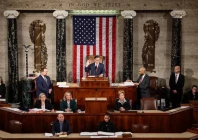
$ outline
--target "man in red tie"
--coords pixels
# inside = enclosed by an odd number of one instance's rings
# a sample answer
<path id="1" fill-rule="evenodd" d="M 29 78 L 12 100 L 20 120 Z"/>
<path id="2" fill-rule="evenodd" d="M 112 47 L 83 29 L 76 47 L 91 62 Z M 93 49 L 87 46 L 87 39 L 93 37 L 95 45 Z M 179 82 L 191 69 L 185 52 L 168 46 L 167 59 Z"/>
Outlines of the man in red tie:
<path id="1" fill-rule="evenodd" d="M 150 89 L 149 91 L 150 83 L 150 79 L 148 75 L 146 73 L 146 69 L 143 67 L 142 66 L 139 70 L 139 73 L 140 75 L 137 81 L 137 83 L 133 83 L 137 86 L 138 86 L 137 88 L 138 92 L 137 90 L 138 94 L 138 103 L 139 101 L 138 105 L 140 103 L 140 99 L 143 98 L 150 97 Z"/>
<path id="2" fill-rule="evenodd" d="M 91 61 L 87 60 L 85 68 L 85 72 L 90 72 L 88 73 L 92 76 L 100 77 L 104 77 L 105 72 L 104 65 L 105 64 L 100 63 L 100 56 L 96 55 L 94 58 L 94 60 L 95 62 L 90 64 L 90 62 Z"/>
<path id="3" fill-rule="evenodd" d="M 183 88 L 185 80 L 184 75 L 183 76 L 180 72 L 180 66 L 175 66 L 174 69 L 174 73 L 172 73 L 169 80 L 170 92 L 170 96 L 172 104 L 172 108 L 175 108 L 180 106 L 181 101 L 183 93 Z"/>

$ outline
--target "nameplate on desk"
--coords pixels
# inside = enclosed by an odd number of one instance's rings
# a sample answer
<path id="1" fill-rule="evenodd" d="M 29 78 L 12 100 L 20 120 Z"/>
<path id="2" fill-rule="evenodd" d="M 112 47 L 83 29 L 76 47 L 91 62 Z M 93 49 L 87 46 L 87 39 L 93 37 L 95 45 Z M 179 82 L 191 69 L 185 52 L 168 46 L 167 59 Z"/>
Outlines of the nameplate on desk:
<path id="1" fill-rule="evenodd" d="M 59 85 L 58 87 L 62 88 L 66 88 L 70 86 L 68 85 Z"/>

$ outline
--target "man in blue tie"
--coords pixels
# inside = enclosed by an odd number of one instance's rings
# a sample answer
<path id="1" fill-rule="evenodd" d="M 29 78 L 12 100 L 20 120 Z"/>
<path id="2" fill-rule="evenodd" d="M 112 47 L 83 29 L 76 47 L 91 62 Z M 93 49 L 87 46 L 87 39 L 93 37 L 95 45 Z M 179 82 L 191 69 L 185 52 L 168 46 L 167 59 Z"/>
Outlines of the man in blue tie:
<path id="1" fill-rule="evenodd" d="M 90 64 L 90 62 L 91 61 L 87 60 L 85 68 L 85 72 L 89 72 L 89 75 L 99 77 L 104 77 L 105 72 L 104 65 L 105 64 L 99 63 L 100 61 L 100 56 L 96 55 L 94 58 L 94 60 L 95 62 Z"/>
<path id="2" fill-rule="evenodd" d="M 68 121 L 64 119 L 64 115 L 62 114 L 58 114 L 57 119 L 57 120 L 53 122 L 52 127 L 52 134 L 55 135 L 60 135 L 58 134 L 65 135 L 69 135 L 71 133 L 71 129 L 70 125 Z"/>
<path id="3" fill-rule="evenodd" d="M 36 89 L 37 87 L 36 95 L 37 99 L 39 97 L 40 93 L 45 93 L 46 97 L 49 98 L 52 92 L 52 84 L 50 79 L 49 76 L 47 76 L 48 71 L 47 68 L 42 68 L 41 71 L 40 77 L 39 75 L 36 79 Z"/>

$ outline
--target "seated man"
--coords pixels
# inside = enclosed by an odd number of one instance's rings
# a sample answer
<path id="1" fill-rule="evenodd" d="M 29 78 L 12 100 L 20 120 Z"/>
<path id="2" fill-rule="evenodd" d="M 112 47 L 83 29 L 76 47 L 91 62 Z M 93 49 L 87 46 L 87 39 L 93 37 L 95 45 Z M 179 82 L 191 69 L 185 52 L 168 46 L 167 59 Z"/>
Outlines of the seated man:
<path id="1" fill-rule="evenodd" d="M 123 90 L 120 90 L 118 93 L 119 97 L 120 98 L 116 99 L 114 107 L 114 110 L 125 111 L 126 110 L 130 110 L 130 103 L 128 99 L 126 99 L 124 94 L 125 94 Z"/>
<path id="2" fill-rule="evenodd" d="M 52 105 L 49 100 L 46 100 L 46 95 L 44 93 L 40 93 L 39 97 L 39 101 L 38 99 L 35 104 L 32 106 L 35 108 L 37 108 L 45 110 L 45 109 L 50 110 L 53 112 L 54 112 L 54 109 Z"/>
<path id="3" fill-rule="evenodd" d="M 183 103 L 189 103 L 190 100 L 198 100 L 198 96 L 197 87 L 196 85 L 193 85 L 191 90 L 185 94 L 184 93 L 183 99 Z"/>
<path id="4" fill-rule="evenodd" d="M 110 116 L 107 112 L 104 117 L 104 121 L 100 122 L 98 127 L 98 131 L 109 132 L 115 132 L 115 127 L 114 123 L 110 121 Z"/>
<path id="5" fill-rule="evenodd" d="M 69 112 L 73 111 L 71 112 L 76 112 L 77 107 L 76 103 L 74 99 L 72 99 L 71 93 L 67 91 L 64 95 L 62 101 L 60 103 L 60 110 L 62 111 Z"/>
<path id="6" fill-rule="evenodd" d="M 62 114 L 58 114 L 57 119 L 57 120 L 53 122 L 52 127 L 52 134 L 54 135 L 58 135 L 58 133 L 61 133 L 63 135 L 69 135 L 71 132 L 71 128 L 69 122 L 66 120 L 64 120 L 64 115 Z"/>
<path id="7" fill-rule="evenodd" d="M 98 62 L 100 62 L 100 56 L 96 55 L 94 58 L 95 63 L 91 63 L 91 65 L 89 60 L 88 59 L 85 67 L 85 72 L 90 72 L 90 75 L 93 76 L 99 77 L 103 77 L 105 73 L 104 64 Z"/>

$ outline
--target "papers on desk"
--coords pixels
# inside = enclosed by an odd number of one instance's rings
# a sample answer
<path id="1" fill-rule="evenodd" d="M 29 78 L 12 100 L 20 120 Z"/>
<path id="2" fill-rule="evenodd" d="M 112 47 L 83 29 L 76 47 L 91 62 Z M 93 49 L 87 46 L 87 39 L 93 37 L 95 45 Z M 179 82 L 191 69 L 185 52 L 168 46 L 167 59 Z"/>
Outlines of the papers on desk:
<path id="1" fill-rule="evenodd" d="M 67 137 L 67 135 L 59 135 L 59 137 Z"/>
<path id="2" fill-rule="evenodd" d="M 56 113 L 64 113 L 64 111 L 56 111 Z"/>
<path id="3" fill-rule="evenodd" d="M 20 111 L 20 109 L 16 108 L 7 108 L 14 111 Z"/>
<path id="4" fill-rule="evenodd" d="M 69 87 L 69 85 L 66 85 L 66 82 L 57 82 L 57 86 L 60 87 Z"/>
<path id="5" fill-rule="evenodd" d="M 52 137 L 54 135 L 51 133 L 45 133 L 45 136 L 48 137 Z"/>
<path id="6" fill-rule="evenodd" d="M 182 109 L 190 107 L 191 106 L 181 106 Z"/>
<path id="7" fill-rule="evenodd" d="M 99 134 L 96 132 L 82 132 L 81 131 L 80 136 L 97 136 Z"/>
<path id="8" fill-rule="evenodd" d="M 4 98 L 0 98 L 0 101 L 5 102 L 7 100 Z"/>
<path id="9" fill-rule="evenodd" d="M 134 83 L 132 82 L 124 82 L 124 85 L 127 86 L 134 86 Z"/>
<path id="10" fill-rule="evenodd" d="M 98 131 L 98 133 L 97 131 L 98 135 L 103 135 L 110 136 L 114 136 L 115 134 L 116 133 L 108 132 Z"/>
<path id="11" fill-rule="evenodd" d="M 115 135 L 113 136 L 90 136 L 90 138 L 116 138 L 118 136 Z"/>

